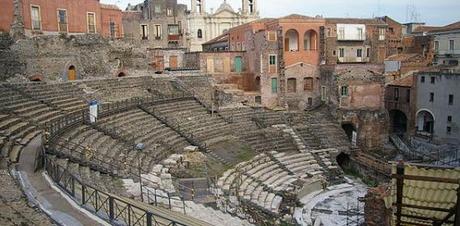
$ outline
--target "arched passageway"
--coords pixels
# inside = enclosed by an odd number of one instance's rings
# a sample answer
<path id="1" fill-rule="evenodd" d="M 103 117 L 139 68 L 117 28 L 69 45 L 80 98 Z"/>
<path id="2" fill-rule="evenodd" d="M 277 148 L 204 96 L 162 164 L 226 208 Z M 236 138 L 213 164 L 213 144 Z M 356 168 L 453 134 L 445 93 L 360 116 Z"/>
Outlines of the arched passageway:
<path id="1" fill-rule="evenodd" d="M 348 123 L 344 123 L 343 125 L 342 123 L 342 128 L 345 132 L 350 142 L 351 141 L 352 141 L 353 136 L 353 132 L 356 132 L 356 130 L 354 126 L 352 125 L 354 124 Z"/>
<path id="2" fill-rule="evenodd" d="M 431 134 L 433 134 L 434 130 L 434 116 L 429 112 L 425 110 L 424 110 L 417 112 L 417 131 L 420 132 Z"/>
<path id="3" fill-rule="evenodd" d="M 406 133 L 407 129 L 407 117 L 405 113 L 399 110 L 391 110 L 389 113 L 390 117 L 391 127 L 391 132 L 394 133 L 402 135 Z"/>

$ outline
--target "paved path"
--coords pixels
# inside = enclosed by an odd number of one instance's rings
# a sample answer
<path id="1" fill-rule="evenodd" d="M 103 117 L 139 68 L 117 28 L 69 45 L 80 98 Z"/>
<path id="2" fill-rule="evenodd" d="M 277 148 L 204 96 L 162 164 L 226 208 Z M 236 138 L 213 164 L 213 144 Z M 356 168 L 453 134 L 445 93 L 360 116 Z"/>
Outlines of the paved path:
<path id="1" fill-rule="evenodd" d="M 103 225 L 101 221 L 95 220 L 85 214 L 75 207 L 70 204 L 67 199 L 63 197 L 60 193 L 53 189 L 43 175 L 41 171 L 34 173 L 34 161 L 37 151 L 41 151 L 41 136 L 38 136 L 31 141 L 22 151 L 17 169 L 21 178 L 21 183 L 29 199 L 39 203 L 40 208 L 61 225 L 70 225 L 74 226 L 83 225 L 93 226 L 98 225 Z"/>

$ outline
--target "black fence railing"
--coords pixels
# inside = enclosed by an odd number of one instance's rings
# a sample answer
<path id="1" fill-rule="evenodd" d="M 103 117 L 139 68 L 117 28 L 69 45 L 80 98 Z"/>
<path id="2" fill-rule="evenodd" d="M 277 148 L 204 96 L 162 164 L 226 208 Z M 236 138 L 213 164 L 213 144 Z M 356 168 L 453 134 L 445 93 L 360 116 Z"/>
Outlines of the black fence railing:
<path id="1" fill-rule="evenodd" d="M 70 173 L 67 169 L 60 166 L 49 158 L 45 157 L 45 169 L 54 182 L 64 191 L 77 203 L 81 206 L 99 217 L 105 221 L 115 225 L 139 225 L 143 226 L 162 225 L 188 225 L 185 223 L 180 222 L 176 219 L 161 215 L 154 212 L 148 208 L 145 208 L 131 200 L 119 197 L 102 191 L 94 187 L 84 183 Z"/>

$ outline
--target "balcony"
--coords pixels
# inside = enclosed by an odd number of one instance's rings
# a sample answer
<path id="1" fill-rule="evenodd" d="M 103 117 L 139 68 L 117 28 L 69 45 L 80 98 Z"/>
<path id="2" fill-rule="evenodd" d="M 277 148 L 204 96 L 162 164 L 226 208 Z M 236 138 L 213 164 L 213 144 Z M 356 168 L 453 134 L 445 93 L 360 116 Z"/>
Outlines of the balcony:
<path id="1" fill-rule="evenodd" d="M 180 39 L 180 34 L 169 34 L 168 37 L 168 41 L 179 41 Z"/>

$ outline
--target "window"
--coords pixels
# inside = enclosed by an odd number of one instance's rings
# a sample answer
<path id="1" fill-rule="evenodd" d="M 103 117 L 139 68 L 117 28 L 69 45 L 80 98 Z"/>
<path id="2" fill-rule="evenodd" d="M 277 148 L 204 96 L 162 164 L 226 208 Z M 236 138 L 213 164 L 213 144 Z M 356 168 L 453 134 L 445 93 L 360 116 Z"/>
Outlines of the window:
<path id="1" fill-rule="evenodd" d="M 336 54 L 336 50 L 333 50 L 332 53 L 333 56 L 337 55 Z"/>
<path id="2" fill-rule="evenodd" d="M 176 24 L 171 24 L 169 25 L 168 26 L 168 35 L 178 35 L 179 33 L 179 26 Z"/>
<path id="3" fill-rule="evenodd" d="M 277 78 L 273 78 L 272 77 L 271 82 L 272 93 L 277 93 L 278 89 L 278 80 Z"/>
<path id="4" fill-rule="evenodd" d="M 449 40 L 449 50 L 454 50 L 455 49 L 455 45 L 454 40 Z"/>
<path id="5" fill-rule="evenodd" d="M 173 14 L 173 10 L 169 8 L 167 8 L 167 16 L 172 16 Z"/>
<path id="6" fill-rule="evenodd" d="M 110 31 L 110 35 L 113 39 L 115 36 L 115 22 L 111 21 L 110 20 L 109 27 Z"/>
<path id="7" fill-rule="evenodd" d="M 141 24 L 141 30 L 142 40 L 147 40 L 148 38 L 148 33 L 149 33 L 148 29 L 148 25 L 143 24 L 142 26 Z"/>
<path id="8" fill-rule="evenodd" d="M 435 84 L 435 77 L 430 77 L 431 84 Z"/>
<path id="9" fill-rule="evenodd" d="M 421 83 L 424 83 L 425 81 L 425 76 L 421 76 Z"/>
<path id="10" fill-rule="evenodd" d="M 409 103 L 410 103 L 410 96 L 411 94 L 410 89 L 407 89 L 406 92 L 406 102 Z"/>
<path id="11" fill-rule="evenodd" d="M 338 33 L 338 37 L 339 35 L 338 39 L 340 40 L 344 40 L 345 38 L 345 29 L 342 27 L 340 27 Z"/>
<path id="12" fill-rule="evenodd" d="M 447 118 L 447 122 L 450 122 L 448 123 L 452 122 L 452 116 L 448 116 Z"/>
<path id="13" fill-rule="evenodd" d="M 449 94 L 449 100 L 448 104 L 451 105 L 453 105 L 454 100 L 454 96 L 451 94 Z"/>
<path id="14" fill-rule="evenodd" d="M 249 11 L 251 14 L 254 13 L 254 5 L 253 0 L 248 0 L 249 2 Z"/>
<path id="15" fill-rule="evenodd" d="M 304 78 L 304 91 L 312 91 L 313 89 L 313 78 L 309 77 L 308 78 Z"/>
<path id="16" fill-rule="evenodd" d="M 344 57 L 344 48 L 339 48 L 339 57 Z"/>
<path id="17" fill-rule="evenodd" d="M 323 86 L 321 86 L 321 101 L 327 101 L 327 87 Z"/>
<path id="18" fill-rule="evenodd" d="M 379 28 L 379 40 L 381 41 L 385 40 L 385 28 Z"/>
<path id="19" fill-rule="evenodd" d="M 452 128 L 449 126 L 447 126 L 446 129 L 447 134 L 451 134 Z"/>
<path id="20" fill-rule="evenodd" d="M 58 19 L 58 31 L 61 32 L 67 32 L 67 11 L 64 9 L 58 9 L 57 13 Z"/>
<path id="21" fill-rule="evenodd" d="M 296 93 L 296 78 L 288 78 L 287 81 L 287 92 L 290 93 Z"/>
<path id="22" fill-rule="evenodd" d="M 202 7 L 201 0 L 197 0 L 196 3 L 196 5 L 198 13 L 200 13 L 201 15 L 202 11 Z"/>
<path id="23" fill-rule="evenodd" d="M 157 25 L 159 24 L 153 26 L 155 26 L 155 39 L 161 39 L 162 35 L 162 30 L 161 25 Z"/>
<path id="24" fill-rule="evenodd" d="M 268 41 L 276 41 L 277 39 L 276 32 L 274 31 L 268 31 L 268 36 L 267 34 L 268 38 Z"/>
<path id="25" fill-rule="evenodd" d="M 263 56 L 264 55 L 260 54 L 260 73 L 263 73 L 263 63 L 264 61 Z"/>
<path id="26" fill-rule="evenodd" d="M 202 32 L 201 28 L 200 30 L 199 28 L 197 32 L 197 37 L 200 38 L 202 38 L 203 37 Z"/>
<path id="27" fill-rule="evenodd" d="M 358 40 L 364 40 L 363 28 L 357 28 L 358 38 Z"/>
<path id="28" fill-rule="evenodd" d="M 182 34 L 182 21 L 178 21 L 177 24 L 179 28 L 179 33 Z"/>
<path id="29" fill-rule="evenodd" d="M 394 91 L 394 100 L 397 101 L 399 100 L 399 88 L 395 88 Z"/>
<path id="30" fill-rule="evenodd" d="M 341 89 L 341 96 L 344 97 L 348 96 L 349 95 L 348 90 L 348 86 L 342 86 Z"/>
<path id="31" fill-rule="evenodd" d="M 434 50 L 437 51 L 439 50 L 439 41 L 434 41 Z"/>
<path id="32" fill-rule="evenodd" d="M 269 73 L 276 73 L 277 69 L 277 56 L 275 55 L 269 55 Z"/>
<path id="33" fill-rule="evenodd" d="M 41 30 L 41 20 L 40 7 L 38 6 L 31 6 L 31 14 L 32 26 L 32 30 L 37 30 L 37 31 Z"/>
<path id="34" fill-rule="evenodd" d="M 434 101 L 434 93 L 431 92 L 430 94 L 430 98 L 429 101 L 432 102 Z"/>
<path id="35" fill-rule="evenodd" d="M 89 12 L 87 14 L 87 19 L 88 33 L 96 33 L 96 22 L 95 13 Z"/>
<path id="36" fill-rule="evenodd" d="M 357 57 L 362 57 L 362 49 L 357 49 Z"/>
<path id="37" fill-rule="evenodd" d="M 155 4 L 154 9 L 155 14 L 160 14 L 162 10 L 161 7 L 161 5 L 156 5 Z"/>
<path id="38" fill-rule="evenodd" d="M 368 57 L 369 59 L 370 55 L 370 48 L 367 48 L 366 53 L 366 57 Z"/>

